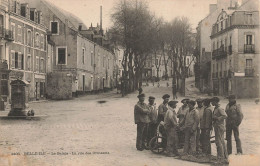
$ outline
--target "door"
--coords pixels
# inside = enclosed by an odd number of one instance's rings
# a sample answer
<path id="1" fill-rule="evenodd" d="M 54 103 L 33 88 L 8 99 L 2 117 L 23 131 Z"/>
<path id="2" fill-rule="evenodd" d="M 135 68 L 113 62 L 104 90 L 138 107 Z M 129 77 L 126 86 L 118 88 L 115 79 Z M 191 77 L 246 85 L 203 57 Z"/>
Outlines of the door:
<path id="1" fill-rule="evenodd" d="M 4 26 L 3 19 L 3 15 L 0 15 L 0 36 L 3 37 L 4 33 L 4 28 L 3 30 Z"/>
<path id="2" fill-rule="evenodd" d="M 83 88 L 83 91 L 85 91 L 85 75 L 83 75 L 83 84 L 82 82 L 83 86 L 82 84 Z"/>
<path id="3" fill-rule="evenodd" d="M 36 100 L 39 100 L 40 98 L 40 87 L 39 82 L 36 82 L 35 87 L 35 96 Z"/>

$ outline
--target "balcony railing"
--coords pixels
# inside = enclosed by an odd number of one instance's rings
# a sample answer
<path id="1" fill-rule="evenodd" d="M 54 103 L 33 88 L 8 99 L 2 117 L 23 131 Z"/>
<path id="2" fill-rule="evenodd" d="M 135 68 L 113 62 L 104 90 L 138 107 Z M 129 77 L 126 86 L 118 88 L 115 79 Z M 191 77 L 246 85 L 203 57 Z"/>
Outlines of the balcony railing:
<path id="1" fill-rule="evenodd" d="M 253 77 L 254 75 L 254 69 L 252 68 L 249 68 L 245 69 L 245 76 L 248 77 Z"/>
<path id="2" fill-rule="evenodd" d="M 223 47 L 225 46 L 223 44 L 221 47 L 215 50 L 213 50 L 212 55 L 212 59 L 221 59 L 226 57 L 227 55 L 227 47 Z"/>
<path id="3" fill-rule="evenodd" d="M 244 47 L 244 53 L 255 53 L 255 45 L 253 44 L 247 45 L 249 44 L 245 44 Z"/>
<path id="4" fill-rule="evenodd" d="M 10 30 L 5 29 L 4 27 L 0 27 L 0 37 L 10 41 L 13 41 L 13 32 Z"/>
<path id="5" fill-rule="evenodd" d="M 228 52 L 230 56 L 232 53 L 232 45 L 229 45 L 228 48 Z"/>

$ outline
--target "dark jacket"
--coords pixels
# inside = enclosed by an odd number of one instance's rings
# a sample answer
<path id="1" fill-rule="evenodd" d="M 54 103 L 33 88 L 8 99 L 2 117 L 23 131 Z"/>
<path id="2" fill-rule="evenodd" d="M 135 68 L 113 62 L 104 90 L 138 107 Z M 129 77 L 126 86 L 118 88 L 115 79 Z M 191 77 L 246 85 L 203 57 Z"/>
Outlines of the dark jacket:
<path id="1" fill-rule="evenodd" d="M 164 117 L 168 109 L 167 106 L 168 105 L 163 103 L 159 105 L 158 110 L 158 123 L 161 123 L 159 122 L 164 121 Z"/>
<path id="2" fill-rule="evenodd" d="M 134 112 L 135 124 L 142 122 L 143 123 L 148 123 L 150 122 L 149 115 L 150 112 L 148 108 L 147 104 L 138 102 L 135 106 L 134 108 Z"/>
<path id="3" fill-rule="evenodd" d="M 241 124 L 239 123 L 241 123 L 243 118 L 243 114 L 241 108 L 241 106 L 240 105 L 235 103 L 236 104 L 231 105 L 231 106 L 228 104 L 227 104 L 225 112 L 226 112 L 227 116 L 226 125 L 233 125 L 237 126 Z"/>
<path id="4" fill-rule="evenodd" d="M 211 131 L 212 127 L 212 108 L 210 107 L 206 107 L 203 112 L 203 115 L 200 121 L 200 128 L 203 129 L 210 129 Z"/>
<path id="5" fill-rule="evenodd" d="M 195 109 L 189 110 L 188 111 L 185 116 L 184 120 L 184 124 L 185 128 L 192 128 L 193 131 L 197 130 L 197 128 L 199 124 L 199 115 L 198 111 L 194 108 Z"/>

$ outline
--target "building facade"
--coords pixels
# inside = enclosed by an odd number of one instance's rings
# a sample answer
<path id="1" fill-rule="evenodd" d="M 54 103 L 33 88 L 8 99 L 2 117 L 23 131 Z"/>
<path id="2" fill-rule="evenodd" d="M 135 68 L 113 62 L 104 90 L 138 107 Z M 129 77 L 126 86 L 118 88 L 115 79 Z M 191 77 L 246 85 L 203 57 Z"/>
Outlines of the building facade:
<path id="1" fill-rule="evenodd" d="M 254 98 L 259 96 L 259 35 L 259 11 L 245 10 L 234 10 L 236 11 L 229 10 L 227 11 L 223 10 L 218 16 L 215 23 L 212 28 L 211 40 L 212 48 L 212 68 L 211 72 L 212 80 L 212 89 L 215 95 L 220 95 L 225 96 L 231 94 L 235 94 L 239 98 Z"/>
<path id="2" fill-rule="evenodd" d="M 6 63 L 8 67 L 9 73 L 8 77 L 3 77 L 8 81 L 4 93 L 9 95 L 6 97 L 10 99 L 11 89 L 9 85 L 11 81 L 16 79 L 20 79 L 27 83 L 28 89 L 26 96 L 27 100 L 39 100 L 45 98 L 46 68 L 46 56 L 47 52 L 46 45 L 46 40 L 47 36 L 46 34 L 47 28 L 43 25 L 42 18 L 42 12 L 35 8 L 31 8 L 27 3 L 22 3 L 18 0 L 11 0 L 7 1 L 3 1 L 0 3 L 8 5 L 4 14 L 4 20 L 1 14 L 1 31 L 10 42 L 8 42 L 1 46 L 1 59 Z"/>
<path id="3" fill-rule="evenodd" d="M 52 66 L 48 66 L 47 87 L 47 97 L 53 99 L 67 99 L 72 98 L 73 94 L 83 94 L 88 92 L 99 91 L 114 87 L 115 81 L 114 67 L 115 65 L 115 54 L 111 50 L 105 36 L 101 26 L 93 27 L 92 25 L 87 29 L 80 19 L 70 13 L 63 10 L 44 0 L 25 0 L 28 2 L 43 11 L 43 22 L 48 29 L 48 49 L 49 51 L 48 56 L 49 60 L 47 64 L 48 65 L 52 63 Z"/>

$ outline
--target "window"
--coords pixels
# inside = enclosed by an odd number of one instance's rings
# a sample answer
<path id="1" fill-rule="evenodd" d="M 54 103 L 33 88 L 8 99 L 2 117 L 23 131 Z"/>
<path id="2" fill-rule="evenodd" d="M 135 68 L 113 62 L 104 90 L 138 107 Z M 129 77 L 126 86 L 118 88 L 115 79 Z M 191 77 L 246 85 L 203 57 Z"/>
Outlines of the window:
<path id="1" fill-rule="evenodd" d="M 159 62 L 159 60 L 157 58 L 155 61 L 155 65 L 158 66 Z"/>
<path id="2" fill-rule="evenodd" d="M 31 71 L 31 56 L 29 54 L 27 57 L 27 70 L 30 71 Z"/>
<path id="3" fill-rule="evenodd" d="M 246 35 L 246 44 L 248 45 L 252 45 L 252 35 Z"/>
<path id="4" fill-rule="evenodd" d="M 21 43 L 22 43 L 22 29 L 20 25 L 18 25 L 17 34 L 17 41 Z"/>
<path id="5" fill-rule="evenodd" d="M 44 59 L 40 59 L 40 72 L 43 73 L 45 72 L 45 66 Z"/>
<path id="6" fill-rule="evenodd" d="M 36 62 L 35 60 L 36 64 L 36 72 L 39 72 L 39 58 L 40 57 L 36 56 Z"/>
<path id="7" fill-rule="evenodd" d="M 92 50 L 91 52 L 91 66 L 95 65 L 94 64 L 94 56 Z"/>
<path id="8" fill-rule="evenodd" d="M 219 47 L 219 42 L 217 40 L 217 50 Z"/>
<path id="9" fill-rule="evenodd" d="M 223 30 L 223 21 L 221 21 L 221 30 Z"/>
<path id="10" fill-rule="evenodd" d="M 252 68 L 252 59 L 246 59 L 246 68 Z"/>
<path id="11" fill-rule="evenodd" d="M 15 52 L 15 67 L 17 70 L 19 63 L 19 59 L 18 61 L 19 57 L 18 56 L 18 52 Z"/>
<path id="12" fill-rule="evenodd" d="M 45 35 L 41 34 L 40 41 L 40 48 L 44 50 L 44 36 Z"/>
<path id="13" fill-rule="evenodd" d="M 82 61 L 83 65 L 85 61 L 85 50 L 86 49 L 82 48 Z"/>
<path id="14" fill-rule="evenodd" d="M 39 47 L 39 33 L 36 33 L 35 36 L 35 47 Z"/>
<path id="15" fill-rule="evenodd" d="M 103 67 L 105 67 L 105 57 L 103 57 Z"/>
<path id="16" fill-rule="evenodd" d="M 121 64 L 121 60 L 119 60 L 119 67 Z"/>
<path id="17" fill-rule="evenodd" d="M 58 22 L 51 22 L 51 33 L 54 34 L 58 34 L 59 33 Z"/>
<path id="18" fill-rule="evenodd" d="M 16 41 L 15 30 L 15 24 L 13 23 L 11 23 L 11 30 L 13 34 L 13 38 L 15 42 Z"/>
<path id="19" fill-rule="evenodd" d="M 28 30 L 27 33 L 27 45 L 32 46 L 32 43 L 31 45 L 32 41 L 32 35 L 31 30 Z"/>
<path id="20" fill-rule="evenodd" d="M 215 50 L 215 42 L 213 42 L 213 50 Z"/>
<path id="21" fill-rule="evenodd" d="M 57 64 L 62 65 L 66 65 L 67 63 L 67 55 L 66 57 L 67 52 L 66 48 L 62 48 L 60 47 L 58 48 L 57 49 L 57 54 L 55 55 L 59 55 L 57 57 Z"/>
<path id="22" fill-rule="evenodd" d="M 108 60 L 108 70 L 109 68 L 109 58 Z"/>
<path id="23" fill-rule="evenodd" d="M 22 71 L 24 68 L 24 54 L 20 54 L 21 60 L 21 66 L 20 64 Z"/>
<path id="24" fill-rule="evenodd" d="M 11 51 L 11 68 L 15 68 L 15 52 L 13 51 Z"/>
<path id="25" fill-rule="evenodd" d="M 230 36 L 230 45 L 232 45 L 232 36 Z"/>
<path id="26" fill-rule="evenodd" d="M 252 14 L 246 14 L 246 19 L 247 23 L 245 24 L 252 24 Z"/>
<path id="27" fill-rule="evenodd" d="M 1 79 L 1 85 L 0 83 L 1 87 L 1 95 L 8 95 L 8 81 L 7 74 L 2 74 Z"/>

